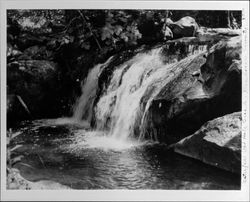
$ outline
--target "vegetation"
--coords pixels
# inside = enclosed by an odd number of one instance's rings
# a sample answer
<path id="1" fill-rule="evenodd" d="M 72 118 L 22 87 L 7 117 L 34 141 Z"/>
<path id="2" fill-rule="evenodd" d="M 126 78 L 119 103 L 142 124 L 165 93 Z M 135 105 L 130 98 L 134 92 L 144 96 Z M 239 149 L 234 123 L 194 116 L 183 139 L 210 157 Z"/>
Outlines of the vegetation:
<path id="1" fill-rule="evenodd" d="M 211 27 L 240 27 L 241 19 L 241 13 L 238 11 L 189 11 L 167 10 L 8 10 L 7 17 L 7 36 L 8 48 L 7 53 L 8 89 L 8 94 L 12 94 L 19 95 L 30 110 L 32 118 L 55 117 L 62 115 L 70 115 L 72 105 L 81 92 L 80 83 L 86 76 L 89 70 L 93 65 L 104 61 L 110 56 L 125 50 L 134 49 L 143 44 L 153 44 L 164 41 L 163 29 L 166 17 L 170 17 L 174 21 L 179 20 L 181 17 L 188 16 L 194 17 L 200 26 Z M 51 105 L 50 110 L 46 107 Z"/>

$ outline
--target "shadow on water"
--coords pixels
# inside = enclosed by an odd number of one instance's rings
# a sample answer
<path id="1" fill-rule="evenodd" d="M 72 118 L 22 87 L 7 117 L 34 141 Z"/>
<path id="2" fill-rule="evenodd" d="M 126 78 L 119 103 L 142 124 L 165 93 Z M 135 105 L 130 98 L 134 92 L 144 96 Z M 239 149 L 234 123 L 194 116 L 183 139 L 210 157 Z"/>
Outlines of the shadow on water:
<path id="1" fill-rule="evenodd" d="M 165 145 L 150 143 L 146 143 L 125 148 L 122 150 L 93 147 L 89 147 L 87 137 L 83 131 L 71 126 L 47 126 L 41 125 L 27 124 L 19 130 L 23 133 L 16 138 L 15 143 L 24 145 L 17 151 L 25 156 L 20 163 L 15 166 L 21 171 L 21 175 L 28 180 L 35 182 L 41 180 L 51 180 L 69 186 L 74 189 L 227 189 L 240 189 L 240 176 L 204 164 L 198 161 L 184 157 L 169 151 Z M 79 139 L 79 130 L 83 137 Z"/>

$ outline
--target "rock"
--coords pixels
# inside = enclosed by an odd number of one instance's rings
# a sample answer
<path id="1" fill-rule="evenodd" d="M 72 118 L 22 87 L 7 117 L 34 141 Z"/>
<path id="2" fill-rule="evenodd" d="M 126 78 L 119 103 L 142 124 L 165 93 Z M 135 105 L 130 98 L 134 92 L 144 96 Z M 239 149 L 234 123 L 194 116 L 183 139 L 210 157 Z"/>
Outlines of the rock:
<path id="1" fill-rule="evenodd" d="M 169 27 L 166 27 L 164 31 L 164 40 L 171 39 L 173 38 L 173 33 Z"/>
<path id="2" fill-rule="evenodd" d="M 9 169 L 9 172 L 7 176 L 7 189 L 12 190 L 54 190 L 71 189 L 71 188 L 65 185 L 49 180 L 42 180 L 34 182 L 30 181 L 26 179 L 21 175 L 19 170 L 15 168 L 11 168 L 13 169 Z"/>
<path id="3" fill-rule="evenodd" d="M 239 29 L 234 30 L 229 28 L 210 28 L 200 27 L 198 31 L 198 34 L 201 35 L 216 35 L 233 36 L 240 36 L 241 34 L 241 30 Z"/>
<path id="4" fill-rule="evenodd" d="M 25 104 L 34 118 L 38 118 L 44 116 L 42 115 L 50 116 L 53 114 L 59 104 L 57 100 L 57 90 L 56 86 L 58 86 L 57 81 L 57 73 L 56 75 L 57 64 L 49 61 L 43 60 L 23 60 L 19 61 L 16 61 L 8 64 L 7 71 L 7 88 L 9 97 L 16 98 L 11 100 L 17 100 L 13 102 L 18 104 L 19 107 L 20 101 L 18 102 L 16 95 L 19 95 Z M 15 118 L 15 114 L 19 114 L 19 110 L 15 110 L 15 106 L 12 111 L 12 114 L 14 114 L 13 118 Z M 20 108 L 25 109 L 21 105 L 18 109 Z M 21 110 L 26 114 L 25 110 Z M 21 119 L 24 119 L 22 114 Z M 8 117 L 10 114 L 8 112 Z"/>
<path id="5" fill-rule="evenodd" d="M 174 151 L 178 153 L 192 158 L 197 159 L 205 163 L 236 173 L 240 174 L 241 172 L 241 112 L 236 112 L 231 114 L 223 116 L 208 122 L 201 127 L 196 133 L 183 139 L 174 145 Z"/>
<path id="6" fill-rule="evenodd" d="M 196 31 L 197 32 L 199 27 L 194 18 L 187 16 L 186 16 L 175 22 L 170 21 L 172 20 L 167 20 L 166 23 L 168 27 L 172 30 L 173 36 L 175 38 L 188 37 L 192 37 L 196 35 Z"/>
<path id="7" fill-rule="evenodd" d="M 157 134 L 159 141 L 165 142 L 169 144 L 174 143 L 185 137 L 189 136 L 199 129 L 205 122 L 218 117 L 241 110 L 241 37 L 234 37 L 229 39 L 223 40 L 215 45 L 209 50 L 209 54 L 204 59 L 201 54 L 195 58 L 192 62 L 187 65 L 180 65 L 180 73 L 163 87 L 152 102 L 148 112 L 150 119 Z M 200 70 L 200 75 L 196 73 Z"/>

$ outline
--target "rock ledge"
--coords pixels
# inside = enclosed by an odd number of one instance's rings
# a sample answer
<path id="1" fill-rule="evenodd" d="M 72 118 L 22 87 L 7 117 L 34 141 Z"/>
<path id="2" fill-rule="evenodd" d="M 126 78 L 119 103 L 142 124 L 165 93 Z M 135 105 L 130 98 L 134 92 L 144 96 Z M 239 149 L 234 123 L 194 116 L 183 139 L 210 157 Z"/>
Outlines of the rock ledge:
<path id="1" fill-rule="evenodd" d="M 174 145 L 174 151 L 180 154 L 196 159 L 203 161 L 205 163 L 236 173 L 241 173 L 241 119 L 241 112 L 237 112 L 220 117 L 208 122 L 201 127 L 196 133 L 183 139 Z"/>

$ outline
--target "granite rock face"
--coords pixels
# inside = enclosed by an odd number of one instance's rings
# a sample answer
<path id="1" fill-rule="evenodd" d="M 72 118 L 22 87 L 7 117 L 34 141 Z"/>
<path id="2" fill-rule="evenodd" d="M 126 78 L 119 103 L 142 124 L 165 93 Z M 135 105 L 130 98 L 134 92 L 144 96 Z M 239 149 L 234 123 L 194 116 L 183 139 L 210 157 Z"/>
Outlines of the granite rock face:
<path id="1" fill-rule="evenodd" d="M 180 154 L 196 159 L 200 160 L 205 163 L 236 173 L 240 174 L 241 172 L 241 112 L 236 112 L 213 120 L 208 122 L 201 127 L 196 133 L 183 139 L 174 145 L 174 151 Z"/>
<path id="2" fill-rule="evenodd" d="M 181 74 L 163 87 L 158 95 L 152 102 L 149 111 L 151 119 L 159 140 L 171 144 L 177 142 L 183 138 L 192 134 L 196 131 L 206 122 L 215 118 L 229 114 L 234 112 L 241 111 L 241 36 L 233 37 L 221 41 L 209 49 L 208 53 L 204 56 L 203 61 L 200 55 L 183 70 Z"/>

